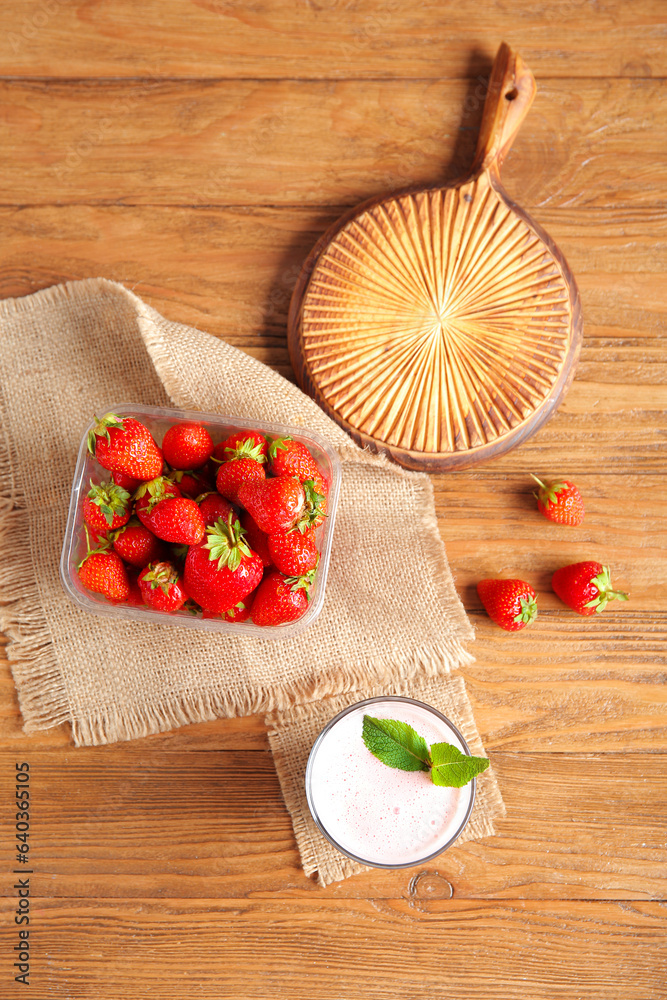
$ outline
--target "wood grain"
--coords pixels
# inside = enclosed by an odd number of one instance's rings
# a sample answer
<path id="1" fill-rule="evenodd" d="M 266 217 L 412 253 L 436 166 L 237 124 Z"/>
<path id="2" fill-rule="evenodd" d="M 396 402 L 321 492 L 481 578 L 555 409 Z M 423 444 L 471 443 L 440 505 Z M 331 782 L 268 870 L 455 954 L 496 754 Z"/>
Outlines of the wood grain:
<path id="1" fill-rule="evenodd" d="M 41 996 L 113 1000 L 134 996 L 164 1000 L 289 997 L 295 1000 L 345 1000 L 361 994 L 373 1000 L 432 1000 L 433 996 L 471 1000 L 506 1000 L 509 996 L 598 1000 L 662 1000 L 666 959 L 661 903 L 494 902 L 404 900 L 241 900 L 216 897 L 198 900 L 120 900 L 104 903 L 72 899 L 45 901 L 34 920 L 40 940 L 49 946 L 35 948 L 35 981 L 45 985 Z M 11 982 L 5 995 L 9 1000 L 28 995 L 26 987 Z M 0 912 L 11 912 L 12 903 L 0 900 Z"/>
<path id="2" fill-rule="evenodd" d="M 473 158 L 484 98 L 466 111 L 469 81 L 198 81 L 47 81 L 5 80 L 0 83 L 0 102 L 5 140 L 0 147 L 0 168 L 4 181 L 1 203 L 25 204 L 280 205 L 353 205 L 407 186 L 433 186 L 468 172 Z M 666 208 L 667 175 L 663 138 L 667 123 L 664 80 L 590 79 L 540 82 L 529 120 L 504 164 L 506 190 L 532 214 L 535 207 Z"/>
<path id="3" fill-rule="evenodd" d="M 27 760 L 30 766 L 32 891 L 34 897 L 68 896 L 87 897 L 211 896 L 291 895 L 297 890 L 320 896 L 359 895 L 403 896 L 418 868 L 394 872 L 375 872 L 321 890 L 300 871 L 292 830 L 269 752 L 230 751 L 189 753 L 154 750 L 137 742 L 131 750 L 115 747 L 0 755 L 3 802 L 12 790 L 15 759 Z M 533 754 L 498 751 L 491 757 L 509 815 L 498 823 L 498 836 L 452 848 L 430 866 L 452 885 L 456 897 L 611 899 L 663 898 L 667 877 L 663 805 L 667 788 L 667 756 L 636 753 Z M 5 819 L 0 829 L 4 863 L 11 866 L 11 826 Z"/>
<path id="4" fill-rule="evenodd" d="M 369 872 L 321 891 L 303 875 L 260 718 L 222 720 L 107 748 L 73 750 L 66 726 L 26 737 L 5 653 L 0 650 L 0 798 L 6 804 L 15 760 L 30 759 L 35 785 L 32 986 L 10 979 L 16 898 L 11 879 L 12 813 L 0 809 L 0 850 L 5 876 L 0 894 L 0 995 L 41 1000 L 127 1000 L 131 997 L 416 1000 L 662 1000 L 667 972 L 665 924 L 665 648 L 664 414 L 667 403 L 667 219 L 664 135 L 667 130 L 665 8 L 662 0 L 510 4 L 503 0 L 429 0 L 415 7 L 388 0 L 269 0 L 114 1 L 17 0 L 3 9 L 0 156 L 1 296 L 23 295 L 56 282 L 99 274 L 124 282 L 169 318 L 212 331 L 291 378 L 285 336 L 288 305 L 299 267 L 318 238 L 348 207 L 412 184 L 438 184 L 465 173 L 472 162 L 491 60 L 503 37 L 520 51 L 537 76 L 538 97 L 502 173 L 506 188 L 558 242 L 578 280 L 586 330 L 576 379 L 555 417 L 525 446 L 473 471 L 432 477 L 439 523 L 457 586 L 477 633 L 465 682 L 509 811 L 497 837 L 449 850 L 426 872 Z M 565 610 L 549 590 L 550 573 L 562 561 L 591 555 L 607 560 L 632 601 L 589 622 Z M 500 633 L 480 609 L 474 584 L 489 574 L 524 575 L 538 585 L 540 617 L 518 635 Z M 582 529 L 559 529 L 538 517 L 527 472 L 576 477 L 588 509 Z"/>
<path id="5" fill-rule="evenodd" d="M 166 316 L 215 333 L 293 379 L 284 339 L 288 306 L 301 263 L 318 238 L 339 215 L 341 209 L 303 208 L 198 209 L 95 206 L 32 206 L 0 209 L 5 241 L 0 273 L 0 291 L 4 296 L 22 295 L 57 282 L 102 274 L 125 283 Z M 667 313 L 667 284 L 655 278 L 664 259 L 667 240 L 667 211 L 540 209 L 536 220 L 551 232 L 570 262 L 581 290 L 586 332 L 576 378 L 555 417 L 517 452 L 495 460 L 491 468 L 499 473 L 543 469 L 546 450 L 555 473 L 583 474 L 592 466 L 624 476 L 663 471 L 661 418 L 667 402 L 667 351 L 662 333 Z M 627 480 L 614 493 L 629 500 L 637 481 Z M 511 504 L 503 505 L 504 516 L 513 519 Z"/>
<path id="6" fill-rule="evenodd" d="M 98 2 L 43 0 L 37 5 L 21 0 L 8 6 L 0 56 L 6 73 L 42 77 L 83 76 L 280 77 L 317 78 L 411 76 L 442 79 L 467 73 L 487 75 L 489 62 L 502 38 L 510 39 L 542 77 L 666 76 L 667 63 L 661 39 L 666 19 L 660 0 L 637 0 L 631 5 L 615 0 L 593 8 L 584 0 L 552 0 L 546 17 L 541 9 L 518 8 L 501 0 L 480 0 L 469 6 L 449 0 L 428 0 L 409 10 L 395 0 L 361 0 L 352 4 L 331 0 L 295 5 L 285 0 L 259 0 L 250 7 L 230 0 L 175 0 L 167 5 L 149 0 L 138 10 L 131 0 L 118 0 L 111 6 Z M 596 28 L 590 31 L 591 17 L 595 16 Z"/>

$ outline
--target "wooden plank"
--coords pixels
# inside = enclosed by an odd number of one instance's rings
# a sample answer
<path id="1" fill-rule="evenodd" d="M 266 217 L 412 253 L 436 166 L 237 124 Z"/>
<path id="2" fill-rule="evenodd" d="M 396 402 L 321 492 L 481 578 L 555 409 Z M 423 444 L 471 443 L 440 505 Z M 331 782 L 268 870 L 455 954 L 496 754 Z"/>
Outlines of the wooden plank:
<path id="1" fill-rule="evenodd" d="M 547 466 L 543 454 L 537 458 L 538 445 L 518 447 L 512 455 L 516 472 L 506 475 L 492 469 L 492 463 L 466 474 L 433 477 L 436 506 L 448 557 L 467 608 L 481 608 L 474 589 L 478 580 L 491 576 L 524 577 L 539 593 L 538 608 L 544 612 L 544 623 L 530 632 L 535 639 L 544 626 L 547 642 L 561 629 L 570 637 L 576 632 L 584 643 L 614 627 L 624 630 L 626 617 L 647 614 L 644 626 L 659 625 L 664 607 L 659 589 L 667 584 L 667 534 L 660 511 L 660 475 L 621 475 L 589 458 L 589 469 L 595 466 L 595 474 L 584 473 L 576 459 L 558 465 L 550 451 Z M 598 560 L 613 569 L 613 579 L 619 590 L 632 594 L 629 602 L 610 603 L 604 613 L 587 619 L 573 614 L 552 591 L 551 578 L 557 567 L 586 559 Z M 583 524 L 574 528 L 552 524 L 539 513 L 533 491 L 535 486 L 528 473 L 535 467 L 546 480 L 575 475 L 587 508 Z M 546 436 L 551 423 L 534 440 Z M 567 411 L 569 396 L 561 409 Z M 605 448 L 602 436 L 598 447 Z M 606 446 L 612 448 L 611 435 Z"/>
<path id="2" fill-rule="evenodd" d="M 530 631 L 515 635 L 500 632 L 479 608 L 468 612 L 476 630 L 476 640 L 470 647 L 476 662 L 463 671 L 477 725 L 488 751 L 527 750 L 534 752 L 601 752 L 619 750 L 652 750 L 667 746 L 667 693 L 664 682 L 666 623 L 657 616 L 627 616 L 595 620 L 582 630 L 572 614 L 556 624 L 551 616 L 541 615 Z M 242 719 L 224 719 L 188 726 L 125 744 L 121 748 L 179 750 L 253 750 L 269 748 L 262 717 L 253 716 Z M 67 724 L 25 736 L 8 664 L 0 660 L 0 691 L 4 697 L 0 723 L 0 749 L 17 753 L 72 747 L 71 733 Z"/>
<path id="3" fill-rule="evenodd" d="M 300 266 L 316 239 L 338 215 L 338 209 L 206 209 L 91 206 L 41 207 L 0 209 L 5 238 L 3 263 L 0 269 L 0 291 L 4 296 L 22 295 L 55 282 L 102 274 L 125 283 L 169 318 L 210 330 L 293 379 L 285 344 L 286 314 Z M 591 469 L 627 474 L 660 473 L 663 469 L 661 421 L 667 401 L 667 351 L 662 334 L 667 313 L 667 285 L 656 278 L 667 269 L 667 213 L 663 211 L 541 209 L 538 218 L 562 245 L 578 278 L 586 317 L 585 338 L 576 380 L 555 417 L 519 449 L 485 466 L 491 474 L 541 468 L 547 448 L 553 468 L 574 475 Z M 628 480 L 615 494 L 637 486 Z"/>
<path id="4" fill-rule="evenodd" d="M 285 331 L 289 301 L 302 263 L 323 232 L 342 214 L 344 208 L 222 208 L 83 206 L 0 207 L 5 249 L 0 267 L 0 296 L 21 296 L 51 284 L 100 274 L 125 283 L 171 319 L 200 326 L 278 367 L 286 366 Z M 557 209 L 542 207 L 535 216 L 561 246 L 578 280 L 586 319 L 584 344 L 578 372 L 586 380 L 660 385 L 667 381 L 667 354 L 661 334 L 667 315 L 667 292 L 656 276 L 667 272 L 667 210 Z"/>
<path id="5" fill-rule="evenodd" d="M 129 0 L 117 0 L 112 6 L 65 0 L 17 0 L 7 9 L 0 55 L 5 73 L 28 76 L 231 76 L 320 78 L 325 77 L 421 76 L 431 78 L 488 74 L 488 62 L 503 37 L 512 43 L 540 76 L 656 76 L 667 73 L 664 45 L 665 12 L 660 0 L 637 0 L 631 5 L 615 0 L 593 8 L 583 0 L 557 0 L 549 4 L 548 17 L 496 0 L 481 0 L 473 5 L 429 0 L 412 9 L 394 0 L 363 0 L 354 4 L 330 2 L 294 5 L 285 0 L 261 0 L 250 7 L 220 0 L 176 1 L 166 5 L 150 0 L 138 8 Z"/>
<path id="6" fill-rule="evenodd" d="M 17 759 L 30 764 L 32 892 L 34 896 L 130 897 L 171 896 L 189 897 L 305 894 L 403 898 L 419 868 L 393 872 L 374 871 L 320 891 L 303 873 L 269 752 L 172 752 L 153 749 L 117 747 L 0 754 L 0 779 L 4 802 L 10 801 Z M 507 808 L 507 818 L 498 822 L 498 836 L 453 848 L 427 867 L 452 886 L 456 897 L 649 899 L 663 896 L 667 880 L 664 803 L 667 790 L 667 753 L 512 753 L 500 751 L 490 754 Z M 3 815 L 0 828 L 0 841 L 5 868 L 13 867 L 13 816 Z"/>
<path id="7" fill-rule="evenodd" d="M 459 1000 L 605 1000 L 663 1000 L 666 961 L 664 908 L 659 903 L 525 902 L 378 900 L 324 900 L 319 894 L 316 899 L 280 900 L 211 898 L 184 902 L 178 899 L 97 901 L 67 899 L 43 903 L 34 913 L 30 992 L 38 988 L 40 997 L 66 997 L 75 1000 L 97 996 L 117 1000 L 135 997 L 181 1000 L 235 998 L 288 1000 L 340 1000 L 360 996 L 373 1000 L 452 998 Z M 4 997 L 13 1000 L 29 993 L 23 985 L 9 982 Z M 5 950 L 17 943 L 16 929 L 4 931 Z M 11 916 L 14 900 L 0 901 L 0 910 Z"/>
<path id="8" fill-rule="evenodd" d="M 0 153 L 4 203 L 191 204 L 355 205 L 364 199 L 412 184 L 433 185 L 469 171 L 483 104 L 466 105 L 467 81 L 349 81 L 39 81 L 4 81 L 0 86 L 0 104 L 7 131 Z M 525 207 L 666 207 L 667 180 L 663 136 L 667 127 L 666 80 L 550 80 L 543 85 L 503 170 L 507 187 Z"/>

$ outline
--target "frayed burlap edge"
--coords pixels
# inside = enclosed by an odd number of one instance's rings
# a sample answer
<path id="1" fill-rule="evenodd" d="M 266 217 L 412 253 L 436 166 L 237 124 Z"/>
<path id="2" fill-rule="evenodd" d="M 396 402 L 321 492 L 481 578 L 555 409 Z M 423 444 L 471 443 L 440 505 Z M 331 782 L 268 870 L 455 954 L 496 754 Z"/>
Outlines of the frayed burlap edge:
<path id="1" fill-rule="evenodd" d="M 19 702 L 26 732 L 35 732 L 69 721 L 75 745 L 98 745 L 119 740 L 131 740 L 190 723 L 205 722 L 223 716 L 284 711 L 298 701 L 311 702 L 331 695 L 332 688 L 341 694 L 372 686 L 400 683 L 415 675 L 429 678 L 475 660 L 461 644 L 475 637 L 466 615 L 453 613 L 452 620 L 442 619 L 449 638 L 422 649 L 390 650 L 386 659 L 343 664 L 306 684 L 255 689 L 233 704 L 224 692 L 207 692 L 182 699 L 174 698 L 121 710 L 106 708 L 86 719 L 72 718 L 66 684 L 58 666 L 35 575 L 28 514 L 25 505 L 25 485 L 19 481 L 20 473 L 5 405 L 0 398 L 0 535 L 5 555 L 0 574 L 0 626 L 10 639 L 8 656 L 19 695 Z M 163 326 L 175 327 L 125 287 L 105 279 L 89 279 L 41 290 L 23 299 L 0 302 L 0 314 L 28 312 L 34 298 L 57 305 L 64 298 L 76 300 L 92 287 L 122 292 L 136 307 L 145 346 L 163 384 L 177 406 L 198 408 L 181 383 L 172 359 L 163 342 Z M 429 478 L 403 469 L 383 457 L 356 447 L 338 427 L 332 426 L 343 463 L 378 464 L 395 476 L 413 479 L 416 490 L 422 491 L 423 557 L 430 570 L 430 578 L 445 607 L 456 606 L 455 587 L 433 509 L 433 487 Z M 242 354 L 226 343 L 223 350 Z"/>
<path id="2" fill-rule="evenodd" d="M 46 621 L 34 569 L 30 531 L 30 520 L 25 505 L 25 487 L 20 480 L 19 463 L 13 447 L 6 405 L 0 389 L 0 546 L 3 556 L 0 566 L 0 629 L 8 638 L 7 654 L 16 687 L 25 733 L 50 728 L 71 720 L 68 697 L 62 674 L 57 663 L 51 634 Z"/>
<path id="3" fill-rule="evenodd" d="M 335 681 L 338 694 L 342 695 L 372 686 L 386 691 L 388 686 L 393 687 L 414 677 L 433 679 L 458 667 L 474 662 L 473 658 L 456 639 L 431 645 L 427 648 L 413 650 L 409 655 L 397 653 L 389 660 L 375 660 L 338 668 L 337 672 L 318 675 L 310 683 L 257 687 L 230 698 L 225 691 L 207 692 L 177 701 L 173 698 L 116 711 L 108 708 L 84 719 L 66 717 L 71 724 L 74 743 L 78 746 L 97 745 L 140 738 L 188 724 L 206 722 L 225 717 L 284 712 L 293 708 L 296 703 L 319 704 L 331 697 L 331 685 Z M 47 712 L 51 701 L 49 696 L 40 707 Z M 43 724 L 33 728 L 46 728 Z"/>
<path id="4" fill-rule="evenodd" d="M 312 819 L 305 796 L 305 771 L 310 750 L 318 734 L 331 718 L 343 709 L 360 700 L 388 694 L 406 695 L 434 706 L 449 718 L 461 732 L 474 755 L 485 756 L 484 747 L 475 723 L 463 677 L 446 675 L 421 683 L 410 681 L 385 687 L 375 687 L 292 707 L 286 711 L 273 713 L 266 717 L 269 740 L 284 799 L 290 813 L 304 871 L 309 876 L 317 875 L 317 885 L 323 886 L 372 869 L 349 859 L 336 850 L 321 834 Z M 475 804 L 469 822 L 457 841 L 457 845 L 495 835 L 497 822 L 507 814 L 496 776 L 492 766 L 478 778 Z"/>

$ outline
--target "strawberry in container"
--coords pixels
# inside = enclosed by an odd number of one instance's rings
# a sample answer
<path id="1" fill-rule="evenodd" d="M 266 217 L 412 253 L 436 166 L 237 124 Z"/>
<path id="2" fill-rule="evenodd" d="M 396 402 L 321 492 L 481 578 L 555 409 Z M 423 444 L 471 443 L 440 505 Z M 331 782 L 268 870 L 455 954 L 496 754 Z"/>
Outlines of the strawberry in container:
<path id="1" fill-rule="evenodd" d="M 116 406 L 94 421 L 80 450 L 60 571 L 66 589 L 80 606 L 97 613 L 263 637 L 293 634 L 314 620 L 323 604 L 340 474 L 338 458 L 324 439 L 306 430 L 247 420 L 137 406 Z M 86 519 L 91 536 L 84 544 Z"/>

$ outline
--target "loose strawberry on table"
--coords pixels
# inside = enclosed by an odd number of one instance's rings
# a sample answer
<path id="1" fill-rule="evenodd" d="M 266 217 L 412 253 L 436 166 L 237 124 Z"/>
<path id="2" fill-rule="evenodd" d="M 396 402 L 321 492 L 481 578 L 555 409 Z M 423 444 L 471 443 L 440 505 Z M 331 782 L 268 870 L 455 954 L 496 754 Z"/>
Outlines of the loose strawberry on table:
<path id="1" fill-rule="evenodd" d="M 188 597 L 179 574 L 175 566 L 167 560 L 148 564 L 138 576 L 138 583 L 144 603 L 155 610 L 171 613 L 179 610 L 183 605 Z"/>
<path id="2" fill-rule="evenodd" d="M 226 522 L 219 521 L 207 528 L 204 539 L 197 544 L 190 547 L 185 560 L 184 581 L 187 592 L 203 609 L 214 612 L 222 612 L 231 608 L 254 590 L 261 580 L 264 568 L 261 558 L 251 550 L 244 538 L 244 532 L 235 516 L 231 514 Z"/>
<path id="3" fill-rule="evenodd" d="M 560 567 L 552 576 L 552 586 L 554 591 L 561 600 L 580 615 L 587 616 L 602 612 L 610 600 L 618 599 L 625 602 L 629 599 L 626 592 L 612 590 L 609 568 L 596 561 L 585 561 Z"/>
<path id="4" fill-rule="evenodd" d="M 97 533 L 115 529 L 120 527 L 129 521 L 132 510 L 130 494 L 126 490 L 112 482 L 107 482 L 96 485 L 90 480 L 90 489 L 83 501 L 83 511 L 84 521 Z"/>
<path id="5" fill-rule="evenodd" d="M 528 583 L 519 579 L 498 579 L 486 578 L 477 583 L 477 592 L 490 618 L 505 631 L 516 631 L 524 628 L 537 617 L 536 593 Z"/>
<path id="6" fill-rule="evenodd" d="M 186 422 L 173 425 L 165 433 L 162 443 L 162 448 L 164 459 L 174 470 L 194 470 L 204 465 L 213 453 L 213 442 L 209 432 L 203 425 L 193 422 Z"/>
<path id="7" fill-rule="evenodd" d="M 548 519 L 555 523 L 571 526 L 577 526 L 583 522 L 585 510 L 583 500 L 577 487 L 568 480 L 560 480 L 545 484 L 531 473 L 532 477 L 540 488 L 536 495 L 539 511 Z"/>
<path id="8" fill-rule="evenodd" d="M 143 424 L 131 417 L 124 418 L 112 413 L 108 413 L 101 419 L 95 418 L 97 422 L 88 435 L 88 449 L 103 467 L 113 472 L 119 472 L 139 480 L 150 480 L 160 475 L 163 467 L 163 456 L 150 432 Z"/>
<path id="9" fill-rule="evenodd" d="M 270 571 L 256 590 L 252 610 L 252 619 L 255 624 L 262 627 L 275 626 L 298 620 L 304 615 L 308 607 L 309 599 L 308 593 L 314 577 L 314 572 L 298 577 L 287 577 L 277 571 Z"/>

